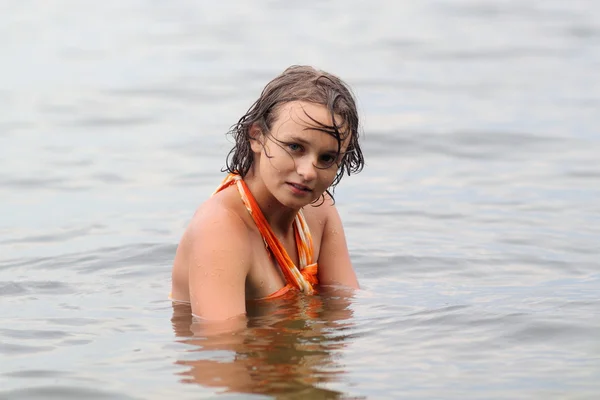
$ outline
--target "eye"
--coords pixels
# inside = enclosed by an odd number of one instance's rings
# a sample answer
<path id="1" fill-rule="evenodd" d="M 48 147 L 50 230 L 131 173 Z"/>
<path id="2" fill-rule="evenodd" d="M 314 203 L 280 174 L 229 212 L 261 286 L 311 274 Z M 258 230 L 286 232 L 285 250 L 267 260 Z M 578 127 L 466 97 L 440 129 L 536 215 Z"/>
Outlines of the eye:
<path id="1" fill-rule="evenodd" d="M 288 149 L 293 152 L 297 152 L 302 150 L 302 146 L 296 143 L 291 143 L 287 144 Z"/>
<path id="2" fill-rule="evenodd" d="M 332 155 L 330 154 L 326 154 L 321 156 L 321 162 L 328 164 L 330 164 L 334 162 L 336 158 Z"/>
<path id="3" fill-rule="evenodd" d="M 328 168 L 334 165 L 337 159 L 337 157 L 331 154 L 324 154 L 319 157 L 319 167 L 322 168 Z"/>

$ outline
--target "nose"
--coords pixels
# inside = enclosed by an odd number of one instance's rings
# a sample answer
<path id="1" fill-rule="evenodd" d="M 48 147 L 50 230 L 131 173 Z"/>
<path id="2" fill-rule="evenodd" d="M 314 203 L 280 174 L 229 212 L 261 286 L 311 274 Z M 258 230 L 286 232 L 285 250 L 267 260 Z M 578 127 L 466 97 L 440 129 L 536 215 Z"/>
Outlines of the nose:
<path id="1" fill-rule="evenodd" d="M 314 161 L 311 157 L 303 157 L 297 160 L 296 161 L 296 169 L 298 174 L 307 182 L 314 181 L 317 177 L 317 172 Z"/>

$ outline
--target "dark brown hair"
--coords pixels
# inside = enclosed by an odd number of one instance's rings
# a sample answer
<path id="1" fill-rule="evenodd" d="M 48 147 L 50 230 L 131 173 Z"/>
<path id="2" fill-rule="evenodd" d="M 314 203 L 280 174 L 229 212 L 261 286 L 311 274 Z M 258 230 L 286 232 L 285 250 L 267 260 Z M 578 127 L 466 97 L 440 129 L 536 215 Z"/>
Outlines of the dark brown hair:
<path id="1" fill-rule="evenodd" d="M 251 168 L 253 161 L 253 155 L 250 144 L 250 129 L 255 123 L 265 133 L 269 132 L 278 115 L 277 111 L 283 104 L 294 101 L 303 101 L 326 106 L 332 116 L 333 126 L 319 124 L 319 130 L 331 135 L 338 141 L 338 153 L 341 149 L 341 142 L 350 134 L 349 144 L 338 165 L 338 171 L 331 186 L 332 191 L 340 181 L 344 174 L 359 173 L 364 166 L 364 158 L 358 142 L 359 134 L 359 120 L 355 100 L 350 88 L 339 78 L 326 72 L 317 70 L 308 66 L 291 66 L 265 86 L 259 98 L 229 131 L 236 143 L 227 156 L 224 172 L 237 173 L 244 177 Z M 335 116 L 341 117 L 341 124 L 336 123 Z M 327 193 L 332 196 L 328 189 Z"/>

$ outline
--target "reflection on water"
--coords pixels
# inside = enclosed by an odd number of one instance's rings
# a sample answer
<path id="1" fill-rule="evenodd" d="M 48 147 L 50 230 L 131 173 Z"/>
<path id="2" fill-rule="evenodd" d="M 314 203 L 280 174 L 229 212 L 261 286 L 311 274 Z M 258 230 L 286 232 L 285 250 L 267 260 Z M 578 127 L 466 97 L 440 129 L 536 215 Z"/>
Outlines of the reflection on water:
<path id="1" fill-rule="evenodd" d="M 337 361 L 336 353 L 347 345 L 350 339 L 347 331 L 352 327 L 350 303 L 351 296 L 344 291 L 337 290 L 317 296 L 307 297 L 292 293 L 274 301 L 257 301 L 248 310 L 248 318 L 240 321 L 229 321 L 223 324 L 198 320 L 191 315 L 191 306 L 184 304 L 174 304 L 172 322 L 174 331 L 179 341 L 192 347 L 175 363 L 188 367 L 181 375 L 182 382 L 199 384 L 209 387 L 219 388 L 226 392 L 263 394 L 289 398 L 339 398 L 342 393 L 324 388 L 327 383 L 343 379 L 344 369 Z M 242 324 L 232 333 L 231 324 Z"/>

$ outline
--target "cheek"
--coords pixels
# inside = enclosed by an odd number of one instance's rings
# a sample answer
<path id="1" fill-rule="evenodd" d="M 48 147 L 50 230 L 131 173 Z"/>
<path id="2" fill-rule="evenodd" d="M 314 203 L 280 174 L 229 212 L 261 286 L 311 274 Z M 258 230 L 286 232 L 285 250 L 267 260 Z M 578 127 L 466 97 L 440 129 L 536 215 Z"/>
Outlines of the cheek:
<path id="1" fill-rule="evenodd" d="M 271 169 L 280 172 L 289 172 L 296 169 L 295 161 L 292 156 L 283 149 L 276 145 L 272 145 L 266 150 L 269 157 L 264 157 L 266 162 Z"/>
<path id="2" fill-rule="evenodd" d="M 332 168 L 325 171 L 327 179 L 326 177 L 326 179 L 328 183 L 328 186 L 332 184 L 336 177 L 339 170 L 335 168 Z"/>
<path id="3" fill-rule="evenodd" d="M 324 192 L 326 189 L 330 187 L 334 180 L 337 173 L 337 169 L 333 171 L 321 171 L 322 173 L 320 177 L 321 187 L 322 185 L 321 190 Z"/>

